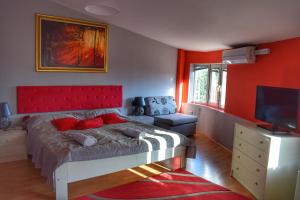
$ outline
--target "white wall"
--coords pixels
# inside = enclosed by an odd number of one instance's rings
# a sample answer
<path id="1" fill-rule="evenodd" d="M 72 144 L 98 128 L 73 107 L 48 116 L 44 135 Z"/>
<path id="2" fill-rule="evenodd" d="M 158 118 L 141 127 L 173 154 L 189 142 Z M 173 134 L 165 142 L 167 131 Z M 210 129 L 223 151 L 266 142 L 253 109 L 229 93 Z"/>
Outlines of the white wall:
<path id="1" fill-rule="evenodd" d="M 16 96 L 15 87 L 19 85 L 117 85 L 123 85 L 124 105 L 129 107 L 128 99 L 137 96 L 174 95 L 175 88 L 177 49 L 128 31 L 111 25 L 109 26 L 108 73 L 55 73 L 35 72 L 35 51 L 34 47 L 35 43 L 35 26 L 34 17 L 35 13 L 40 13 L 59 16 L 76 18 L 96 21 L 89 17 L 61 6 L 48 0 L 2 0 L 0 8 L 0 51 L 0 102 L 4 101 L 8 101 L 11 105 L 14 111 L 16 107 Z"/>
<path id="2" fill-rule="evenodd" d="M 192 114 L 198 116 L 197 133 L 205 134 L 210 138 L 214 140 L 228 149 L 231 150 L 233 149 L 233 145 L 234 129 L 235 123 L 241 122 L 245 120 L 236 116 L 216 110 L 208 107 L 195 104 L 188 103 L 183 105 L 183 112 L 187 114 Z"/>

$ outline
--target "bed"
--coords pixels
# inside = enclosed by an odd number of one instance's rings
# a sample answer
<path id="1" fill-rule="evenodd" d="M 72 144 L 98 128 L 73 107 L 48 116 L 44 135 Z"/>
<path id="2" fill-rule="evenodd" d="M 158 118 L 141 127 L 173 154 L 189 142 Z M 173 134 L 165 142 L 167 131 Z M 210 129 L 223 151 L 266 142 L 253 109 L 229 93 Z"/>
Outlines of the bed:
<path id="1" fill-rule="evenodd" d="M 41 168 L 42 175 L 47 177 L 48 182 L 55 188 L 56 198 L 60 200 L 68 199 L 68 183 L 103 175 L 138 166 L 177 157 L 180 157 L 181 163 L 181 167 L 185 167 L 186 156 L 194 157 L 194 147 L 190 141 L 184 136 L 177 133 L 141 123 L 122 116 L 127 122 L 118 124 L 106 125 L 100 128 L 79 131 L 83 134 L 93 135 L 97 140 L 97 144 L 90 147 L 84 147 L 57 130 L 51 123 L 52 119 L 74 116 L 79 119 L 90 118 L 94 117 L 100 114 L 114 112 L 121 115 L 116 108 L 122 106 L 122 86 L 39 86 L 31 87 L 27 86 L 17 87 L 18 107 L 18 113 L 53 112 L 71 110 L 89 109 L 90 110 L 71 112 L 42 114 L 31 117 L 27 122 L 27 127 L 28 131 L 27 142 L 28 153 L 32 155 L 32 160 L 36 167 Z M 131 138 L 123 134 L 121 130 L 127 127 L 149 134 L 145 138 L 141 139 Z"/>

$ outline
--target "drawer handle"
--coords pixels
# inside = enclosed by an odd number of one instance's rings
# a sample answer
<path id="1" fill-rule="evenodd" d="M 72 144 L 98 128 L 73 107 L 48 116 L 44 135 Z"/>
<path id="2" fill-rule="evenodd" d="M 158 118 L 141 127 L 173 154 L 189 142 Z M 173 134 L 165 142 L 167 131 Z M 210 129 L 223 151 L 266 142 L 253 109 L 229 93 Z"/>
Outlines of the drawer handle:
<path id="1" fill-rule="evenodd" d="M 241 142 L 239 145 L 240 146 L 242 146 Z"/>
<path id="2" fill-rule="evenodd" d="M 240 159 L 240 156 L 237 156 L 238 159 Z"/>
<path id="3" fill-rule="evenodd" d="M 239 170 L 238 166 L 236 169 L 237 170 Z"/>
<path id="4" fill-rule="evenodd" d="M 258 157 L 259 158 L 263 157 L 259 154 Z"/>
<path id="5" fill-rule="evenodd" d="M 260 144 L 263 144 L 263 141 L 260 141 Z"/>
<path id="6" fill-rule="evenodd" d="M 254 185 L 258 186 L 258 182 L 255 182 Z"/>
<path id="7" fill-rule="evenodd" d="M 240 134 L 243 134 L 243 131 L 240 131 Z"/>
<path id="8" fill-rule="evenodd" d="M 260 172 L 260 169 L 256 169 L 256 172 Z"/>

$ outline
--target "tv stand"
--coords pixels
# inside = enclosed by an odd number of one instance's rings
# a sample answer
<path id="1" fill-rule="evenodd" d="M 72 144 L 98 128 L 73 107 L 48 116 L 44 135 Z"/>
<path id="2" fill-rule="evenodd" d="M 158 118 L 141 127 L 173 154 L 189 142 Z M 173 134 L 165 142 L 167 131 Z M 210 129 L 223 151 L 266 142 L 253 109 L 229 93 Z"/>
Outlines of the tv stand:
<path id="1" fill-rule="evenodd" d="M 300 149 L 300 137 L 292 134 L 288 137 L 281 135 L 272 136 L 270 131 L 266 131 L 251 123 L 236 123 L 235 128 L 235 132 L 232 159 L 231 175 L 235 178 L 255 196 L 259 200 L 265 199 L 266 200 L 295 200 L 295 194 L 297 178 L 297 172 L 300 168 L 300 159 L 299 155 Z"/>
<path id="2" fill-rule="evenodd" d="M 282 128 L 276 125 L 262 124 L 257 124 L 258 127 L 265 129 L 269 131 L 274 135 L 289 135 L 290 131 L 290 130 Z"/>

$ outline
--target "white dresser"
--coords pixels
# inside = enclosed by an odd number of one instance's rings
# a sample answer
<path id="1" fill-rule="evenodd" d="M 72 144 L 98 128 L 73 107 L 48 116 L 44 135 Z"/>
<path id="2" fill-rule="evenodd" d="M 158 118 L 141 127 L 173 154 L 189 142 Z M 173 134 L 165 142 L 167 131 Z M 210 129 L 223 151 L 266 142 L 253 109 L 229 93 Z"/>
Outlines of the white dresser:
<path id="1" fill-rule="evenodd" d="M 236 124 L 235 127 L 234 146 L 233 151 L 231 172 L 233 177 L 235 178 L 251 192 L 257 199 L 274 200 L 294 200 L 295 196 L 295 191 L 297 179 L 297 173 L 300 166 L 300 137 L 297 135 L 287 136 L 281 135 L 273 135 L 268 131 L 258 127 L 254 124 L 250 123 L 246 123 L 242 124 Z"/>
<path id="2" fill-rule="evenodd" d="M 15 128 L 17 129 L 10 129 L 6 131 L 0 130 L 0 163 L 13 161 L 27 159 L 27 154 L 26 147 L 25 143 L 26 131 L 19 128 Z"/>

